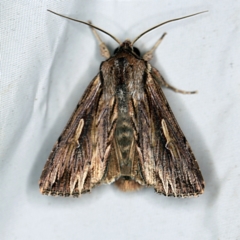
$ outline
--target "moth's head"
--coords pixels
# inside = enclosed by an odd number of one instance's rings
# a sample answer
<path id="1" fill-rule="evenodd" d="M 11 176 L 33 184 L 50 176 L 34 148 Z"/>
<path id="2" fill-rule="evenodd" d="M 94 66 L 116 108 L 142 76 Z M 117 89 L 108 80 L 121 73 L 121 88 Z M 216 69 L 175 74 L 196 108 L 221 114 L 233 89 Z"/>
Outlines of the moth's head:
<path id="1" fill-rule="evenodd" d="M 120 51 L 126 51 L 132 53 L 133 53 L 138 56 L 140 57 L 141 54 L 140 53 L 139 49 L 135 47 L 133 47 L 133 45 L 131 41 L 129 40 L 125 40 L 119 47 L 114 50 L 114 54 L 115 54 Z"/>

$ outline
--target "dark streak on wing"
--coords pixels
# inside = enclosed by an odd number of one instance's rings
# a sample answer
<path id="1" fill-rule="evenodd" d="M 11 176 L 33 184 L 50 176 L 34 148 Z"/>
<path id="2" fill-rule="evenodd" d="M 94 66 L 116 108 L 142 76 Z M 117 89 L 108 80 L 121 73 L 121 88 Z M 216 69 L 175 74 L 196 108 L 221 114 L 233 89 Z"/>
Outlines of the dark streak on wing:
<path id="1" fill-rule="evenodd" d="M 153 149 L 156 167 L 157 180 L 155 190 L 160 193 L 170 196 L 172 195 L 184 197 L 189 196 L 194 196 L 203 193 L 204 185 L 204 181 L 195 158 L 190 147 L 177 122 L 158 83 L 152 76 L 150 72 L 146 85 L 146 90 L 149 106 L 151 119 L 154 127 L 148 130 L 153 137 L 154 142 L 158 142 L 159 147 L 155 146 Z M 167 144 L 166 134 L 163 128 L 169 132 L 171 141 Z M 164 125 L 162 121 L 166 122 L 166 126 Z M 153 129 L 157 129 L 154 133 Z M 158 148 L 160 152 L 156 151 Z"/>
<path id="2" fill-rule="evenodd" d="M 109 114 L 112 110 L 110 103 L 106 104 L 103 98 L 101 78 L 98 74 L 90 84 L 86 90 L 76 109 L 62 134 L 55 145 L 43 170 L 39 183 L 40 189 L 43 194 L 47 194 L 65 196 L 78 196 L 82 193 L 90 191 L 95 185 L 99 184 L 104 174 L 106 166 L 106 161 L 111 142 L 108 138 L 114 130 L 114 127 L 110 121 Z M 102 116 L 97 123 L 98 116 Z M 103 132 L 102 136 L 99 132 Z"/>

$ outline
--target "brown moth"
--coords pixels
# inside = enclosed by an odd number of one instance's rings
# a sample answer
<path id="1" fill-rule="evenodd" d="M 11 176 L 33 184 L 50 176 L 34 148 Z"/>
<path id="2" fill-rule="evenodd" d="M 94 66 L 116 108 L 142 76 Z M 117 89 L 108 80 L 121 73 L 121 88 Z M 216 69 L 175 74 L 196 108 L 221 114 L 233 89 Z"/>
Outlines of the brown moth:
<path id="1" fill-rule="evenodd" d="M 53 12 L 53 13 L 75 21 L 81 22 L 91 27 L 100 44 L 101 54 L 108 59 L 101 63 L 99 72 L 89 85 L 77 106 L 65 129 L 56 143 L 44 167 L 39 183 L 41 193 L 48 195 L 71 196 L 78 197 L 83 193 L 90 192 L 93 187 L 100 184 L 109 184 L 114 182 L 118 188 L 124 191 L 136 190 L 143 186 L 154 188 L 156 192 L 168 196 L 183 197 L 196 196 L 204 192 L 204 181 L 197 162 L 188 143 L 177 122 L 162 91 L 161 86 L 167 87 L 177 92 L 186 93 L 196 93 L 179 90 L 167 84 L 157 69 L 150 65 L 148 61 L 152 58 L 153 53 L 165 35 L 161 37 L 151 50 L 141 57 L 139 50 L 133 45 L 142 35 L 166 23 L 182 19 L 178 18 L 160 24 L 139 35 L 132 43 L 128 39 L 122 43 L 110 34 L 92 24 L 73 19 Z M 101 40 L 95 29 L 102 31 L 110 36 L 120 44 L 111 57 L 106 45 Z M 182 17 L 187 18 L 200 13 Z"/>

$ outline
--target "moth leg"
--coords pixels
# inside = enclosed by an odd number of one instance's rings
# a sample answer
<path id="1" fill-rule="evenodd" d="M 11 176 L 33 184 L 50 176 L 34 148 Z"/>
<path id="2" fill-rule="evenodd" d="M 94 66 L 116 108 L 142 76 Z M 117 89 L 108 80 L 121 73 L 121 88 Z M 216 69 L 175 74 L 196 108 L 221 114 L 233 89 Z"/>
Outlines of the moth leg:
<path id="1" fill-rule="evenodd" d="M 155 44 L 152 48 L 153 49 L 151 49 L 143 55 L 143 59 L 146 61 L 150 61 L 153 57 L 153 54 L 154 52 L 160 44 L 165 36 L 166 36 L 167 33 L 165 32 L 161 37 Z"/>
<path id="2" fill-rule="evenodd" d="M 196 91 L 186 91 L 178 89 L 167 83 L 163 77 L 161 75 L 158 70 L 152 67 L 151 71 L 154 78 L 160 85 L 170 89 L 175 92 L 185 94 L 194 94 L 198 92 Z"/>
<path id="3" fill-rule="evenodd" d="M 110 57 L 110 53 L 106 45 L 101 39 L 96 30 L 97 29 L 91 28 L 93 27 L 89 27 L 92 29 L 93 33 L 95 36 L 99 43 L 100 51 L 102 56 L 108 59 Z M 91 22 L 89 21 L 87 22 L 91 24 Z"/>

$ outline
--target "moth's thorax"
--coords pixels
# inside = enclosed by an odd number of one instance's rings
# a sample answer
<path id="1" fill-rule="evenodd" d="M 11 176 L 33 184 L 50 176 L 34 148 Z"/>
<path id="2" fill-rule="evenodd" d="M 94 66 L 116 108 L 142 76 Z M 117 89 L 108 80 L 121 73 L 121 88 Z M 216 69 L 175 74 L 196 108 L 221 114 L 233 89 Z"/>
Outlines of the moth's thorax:
<path id="1" fill-rule="evenodd" d="M 117 90 L 121 89 L 126 92 L 126 96 L 131 95 L 135 98 L 141 98 L 143 91 L 143 86 L 145 82 L 147 73 L 149 71 L 148 67 L 148 63 L 138 56 L 129 48 L 130 45 L 126 40 L 120 47 L 118 51 L 111 57 L 107 60 L 103 62 L 100 69 L 101 73 L 104 92 L 108 101 L 111 96 L 115 95 L 122 92 Z M 126 48 L 122 47 L 126 45 Z"/>

